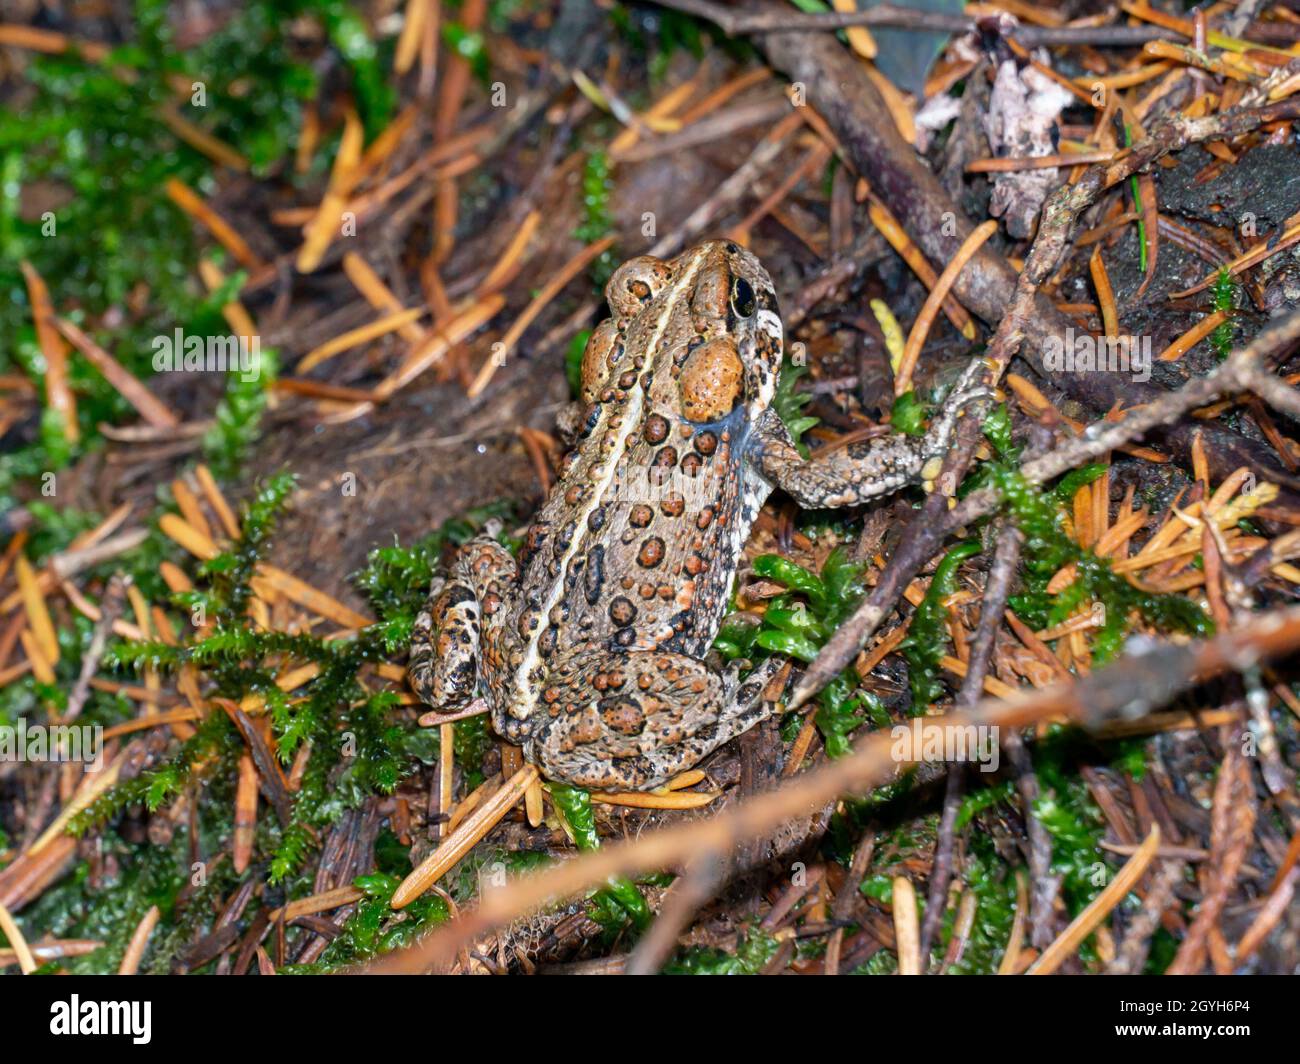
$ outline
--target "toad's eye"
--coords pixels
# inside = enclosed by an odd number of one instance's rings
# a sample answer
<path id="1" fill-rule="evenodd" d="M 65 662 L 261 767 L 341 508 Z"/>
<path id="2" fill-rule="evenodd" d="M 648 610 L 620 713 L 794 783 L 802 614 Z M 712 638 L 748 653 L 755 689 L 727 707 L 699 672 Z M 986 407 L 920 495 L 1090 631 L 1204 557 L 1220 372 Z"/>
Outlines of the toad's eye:
<path id="1" fill-rule="evenodd" d="M 756 297 L 751 285 L 742 278 L 736 278 L 733 284 L 731 296 L 731 308 L 738 317 L 749 318 L 756 312 Z"/>

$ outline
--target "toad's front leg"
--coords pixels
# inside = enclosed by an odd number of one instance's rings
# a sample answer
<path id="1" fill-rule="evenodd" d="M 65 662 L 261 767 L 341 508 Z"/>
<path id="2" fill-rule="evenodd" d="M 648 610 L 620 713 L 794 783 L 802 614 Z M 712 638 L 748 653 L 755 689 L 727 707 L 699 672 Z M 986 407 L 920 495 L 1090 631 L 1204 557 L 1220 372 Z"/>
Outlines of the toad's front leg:
<path id="1" fill-rule="evenodd" d="M 916 438 L 898 434 L 857 442 L 804 460 L 775 411 L 766 410 L 757 427 L 759 443 L 755 453 L 763 477 L 788 493 L 803 508 L 838 508 L 860 504 L 937 475 L 940 460 L 950 448 L 958 420 L 966 406 L 992 393 L 979 384 L 983 363 L 976 358 L 956 384 L 925 436 Z"/>
<path id="2" fill-rule="evenodd" d="M 773 713 L 774 704 L 762 700 L 763 691 L 783 662 L 778 657 L 764 660 L 742 681 L 734 672 L 723 677 L 695 658 L 668 651 L 614 652 L 592 648 L 554 662 L 540 694 L 537 720 L 527 752 L 549 778 L 597 790 L 642 790 L 655 788 L 697 763 L 715 749 Z"/>

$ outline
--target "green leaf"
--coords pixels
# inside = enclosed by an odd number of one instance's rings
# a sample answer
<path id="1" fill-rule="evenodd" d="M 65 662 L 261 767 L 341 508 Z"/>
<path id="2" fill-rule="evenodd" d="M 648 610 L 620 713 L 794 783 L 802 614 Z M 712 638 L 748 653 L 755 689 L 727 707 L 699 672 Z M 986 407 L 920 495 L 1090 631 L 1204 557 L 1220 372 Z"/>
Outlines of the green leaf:
<path id="1" fill-rule="evenodd" d="M 920 437 L 925 435 L 925 408 L 918 398 L 914 390 L 909 390 L 896 398 L 891 409 L 890 424 L 893 429 L 912 437 Z"/>

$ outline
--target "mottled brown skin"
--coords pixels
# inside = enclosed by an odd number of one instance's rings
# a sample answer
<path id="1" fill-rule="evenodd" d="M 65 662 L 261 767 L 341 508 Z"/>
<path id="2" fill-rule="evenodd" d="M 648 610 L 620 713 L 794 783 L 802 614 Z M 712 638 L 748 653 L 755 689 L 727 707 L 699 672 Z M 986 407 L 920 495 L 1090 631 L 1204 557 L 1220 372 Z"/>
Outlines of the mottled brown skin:
<path id="1" fill-rule="evenodd" d="M 552 778 L 597 789 L 649 789 L 660 785 L 772 712 L 760 694 L 780 663 L 770 658 L 741 682 L 735 670 L 721 675 L 701 661 L 715 637 L 751 524 L 773 486 L 780 485 L 805 507 L 847 506 L 918 482 L 928 461 L 945 452 L 959 409 L 975 395 L 969 371 L 926 439 L 881 438 L 810 461 L 802 460 L 771 405 L 782 359 L 782 334 L 772 282 L 754 255 L 730 242 L 707 242 L 668 262 L 642 257 L 623 264 L 605 291 L 613 316 L 594 330 L 583 359 L 580 397 L 586 408 L 576 445 L 564 461 L 559 481 L 533 522 L 518 562 L 486 537 L 467 544 L 417 622 L 409 665 L 414 688 L 426 702 L 447 712 L 462 707 L 479 692 L 489 701 L 494 728 Z"/>

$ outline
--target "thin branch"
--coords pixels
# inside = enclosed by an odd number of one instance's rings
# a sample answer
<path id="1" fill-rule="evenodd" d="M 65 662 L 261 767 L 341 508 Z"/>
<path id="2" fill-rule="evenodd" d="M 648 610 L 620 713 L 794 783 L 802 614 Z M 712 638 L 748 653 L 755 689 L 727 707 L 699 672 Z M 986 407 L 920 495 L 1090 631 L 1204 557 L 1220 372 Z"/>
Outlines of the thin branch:
<path id="1" fill-rule="evenodd" d="M 724 881 L 725 863 L 716 852 L 706 852 L 686 869 L 665 894 L 657 919 L 629 956 L 623 970 L 626 975 L 648 975 L 657 973 L 672 954 L 680 936 L 690 924 L 698 910 L 709 901 Z"/>
<path id="2" fill-rule="evenodd" d="M 987 578 L 975 638 L 971 647 L 966 676 L 957 695 L 956 704 L 963 709 L 978 704 L 989 669 L 996 639 L 1019 562 L 1022 537 L 1014 525 L 1007 521 L 1001 524 L 995 535 L 996 548 L 994 559 Z M 956 819 L 959 811 L 964 788 L 962 764 L 949 765 L 947 787 L 935 855 L 927 891 L 927 904 L 920 935 L 920 949 L 923 971 L 928 967 L 930 947 L 940 926 L 953 870 L 952 860 Z M 1026 819 L 1031 819 L 1030 811 L 1026 809 Z"/>
<path id="3" fill-rule="evenodd" d="M 920 10 L 883 3 L 864 11 L 812 13 L 775 10 L 760 12 L 739 10 L 703 0 L 655 0 L 662 6 L 681 11 L 714 23 L 730 36 L 758 35 L 775 32 L 834 32 L 851 27 L 862 26 L 957 34 L 972 32 L 988 22 L 951 14 Z M 1009 35 L 1027 47 L 1074 45 L 1137 47 L 1151 40 L 1184 40 L 1172 30 L 1151 26 L 1048 27 L 1014 25 Z"/>

